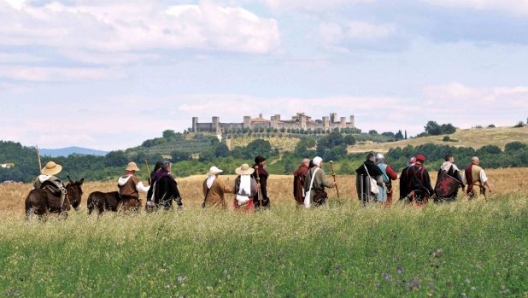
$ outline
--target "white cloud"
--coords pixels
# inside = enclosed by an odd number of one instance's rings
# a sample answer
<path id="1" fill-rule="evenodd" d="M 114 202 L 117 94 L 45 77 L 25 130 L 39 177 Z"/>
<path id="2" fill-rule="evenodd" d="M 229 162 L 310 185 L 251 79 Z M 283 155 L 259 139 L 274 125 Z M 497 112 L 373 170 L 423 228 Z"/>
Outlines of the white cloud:
<path id="1" fill-rule="evenodd" d="M 64 82 L 83 81 L 116 80 L 124 78 L 126 75 L 122 70 L 118 69 L 86 68 L 70 68 L 48 67 L 41 67 L 17 66 L 15 67 L 0 67 L 0 79 L 7 78 L 23 81 L 38 82 Z"/>
<path id="2" fill-rule="evenodd" d="M 338 8 L 340 7 L 356 5 L 362 3 L 369 3 L 377 1 L 375 0 L 263 0 L 266 5 L 272 9 L 280 11 L 295 10 L 319 11 L 324 10 Z"/>
<path id="3" fill-rule="evenodd" d="M 18 10 L 19 10 L 24 6 L 25 0 L 2 0 L 0 1 L 7 4 L 12 8 Z M 0 4 L 1 6 L 1 3 Z"/>
<path id="4" fill-rule="evenodd" d="M 346 26 L 346 36 L 351 39 L 356 40 L 372 40 L 381 39 L 389 37 L 397 31 L 393 25 L 381 24 L 373 24 L 365 22 L 351 21 Z"/>
<path id="5" fill-rule="evenodd" d="M 29 63 L 33 63 L 40 62 L 44 61 L 44 59 L 40 57 L 33 55 L 26 54 L 12 53 L 0 53 L 0 64 L 8 64 Z"/>
<path id="6" fill-rule="evenodd" d="M 272 52 L 279 46 L 280 36 L 276 20 L 260 17 L 245 9 L 238 7 L 222 7 L 206 2 L 196 5 L 178 5 L 166 7 L 147 1 L 132 1 L 105 5 L 93 5 L 84 3 L 69 5 L 53 2 L 40 6 L 32 6 L 28 3 L 19 6 L 19 12 L 12 14 L 12 8 L 0 6 L 0 16 L 4 18 L 0 35 L 0 45 L 9 46 L 44 46 L 71 52 L 76 51 L 89 51 L 114 53 L 136 51 L 192 49 L 262 54 Z"/>
<path id="7" fill-rule="evenodd" d="M 399 33 L 395 25 L 389 24 L 379 24 L 357 21 L 347 21 L 342 23 L 332 22 L 323 22 L 319 24 L 319 33 L 321 41 L 324 47 L 330 49 L 340 52 L 349 52 L 349 47 L 353 47 L 355 45 L 382 44 L 386 41 L 399 35 Z"/>
<path id="8" fill-rule="evenodd" d="M 333 22 L 325 22 L 319 24 L 319 33 L 323 45 L 328 48 L 332 48 L 338 51 L 348 52 L 343 48 L 338 47 L 334 46 L 343 40 L 343 31 L 342 27 L 338 24 Z"/>
<path id="9" fill-rule="evenodd" d="M 485 125 L 494 124 L 498 126 L 507 126 L 516 124 L 517 121 L 525 119 L 528 108 L 528 87 L 469 87 L 459 83 L 451 83 L 446 85 L 430 86 L 424 88 L 425 109 L 430 112 L 433 118 L 440 118 L 444 119 L 442 123 L 449 122 L 456 126 L 467 128 L 479 125 Z"/>
<path id="10" fill-rule="evenodd" d="M 504 11 L 512 14 L 519 15 L 528 15 L 528 1 L 524 0 L 459 0 L 422 0 L 422 1 L 433 5 L 446 7 L 453 8 L 468 8 L 477 10 Z"/>
<path id="11" fill-rule="evenodd" d="M 85 51 L 81 49 L 66 49 L 59 51 L 63 56 L 68 58 L 72 60 L 78 61 L 83 63 L 92 64 L 108 65 L 117 66 L 134 62 L 141 61 L 156 61 L 161 59 L 160 54 L 152 53 L 148 53 L 144 54 L 129 52 L 115 53 L 101 52 Z"/>
<path id="12" fill-rule="evenodd" d="M 479 106 L 483 108 L 496 108 L 501 106 L 511 108 L 526 108 L 528 111 L 528 101 L 524 100 L 528 95 L 528 87 L 469 87 L 459 83 L 450 83 L 450 84 L 438 86 L 429 86 L 424 89 L 424 94 L 426 98 L 434 102 L 445 100 L 462 105 L 469 106 Z"/>

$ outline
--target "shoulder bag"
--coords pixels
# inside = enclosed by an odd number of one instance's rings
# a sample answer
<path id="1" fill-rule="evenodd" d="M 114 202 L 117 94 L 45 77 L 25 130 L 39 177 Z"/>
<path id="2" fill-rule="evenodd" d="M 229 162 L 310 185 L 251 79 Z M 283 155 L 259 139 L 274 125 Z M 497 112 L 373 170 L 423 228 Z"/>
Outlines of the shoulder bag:
<path id="1" fill-rule="evenodd" d="M 376 180 L 371 177 L 365 164 L 364 167 L 369 178 L 370 186 L 370 190 L 372 193 L 377 195 L 379 192 L 379 190 L 378 185 Z"/>
<path id="2" fill-rule="evenodd" d="M 311 191 L 313 184 L 315 176 L 315 174 L 319 168 L 317 168 L 312 174 L 310 185 L 308 190 L 305 195 L 304 202 L 305 209 L 306 208 L 310 208 L 311 206 Z"/>

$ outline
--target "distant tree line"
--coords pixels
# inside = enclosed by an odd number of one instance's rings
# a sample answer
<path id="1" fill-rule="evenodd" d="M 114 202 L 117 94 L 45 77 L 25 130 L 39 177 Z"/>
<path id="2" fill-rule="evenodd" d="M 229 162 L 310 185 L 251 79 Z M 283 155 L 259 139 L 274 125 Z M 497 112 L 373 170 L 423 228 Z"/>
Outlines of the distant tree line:
<path id="1" fill-rule="evenodd" d="M 46 156 L 41 157 L 42 167 L 48 160 L 53 160 L 63 166 L 63 170 L 58 176 L 64 180 L 68 174 L 74 179 L 99 180 L 112 180 L 122 174 L 128 161 L 135 161 L 141 169 L 139 176 L 145 179 L 148 175 L 147 162 L 151 171 L 155 162 L 165 158 L 166 152 L 170 152 L 170 159 L 175 165 L 173 169 L 178 177 L 202 174 L 212 165 L 225 169 L 225 173 L 234 173 L 234 169 L 242 163 L 252 163 L 255 156 L 260 155 L 267 157 L 270 174 L 290 174 L 299 164 L 301 159 L 305 157 L 311 158 L 317 155 L 328 161 L 333 159 L 340 174 L 354 174 L 354 170 L 364 161 L 365 154 L 347 154 L 347 147 L 363 141 L 389 142 L 408 137 L 401 130 L 396 133 L 385 132 L 379 135 L 375 130 L 353 135 L 334 130 L 326 134 L 301 136 L 297 145 L 282 152 L 272 147 L 269 141 L 257 138 L 245 146 L 236 147 L 231 150 L 213 134 L 201 134 L 177 133 L 171 130 L 165 130 L 162 137 L 144 141 L 142 146 L 110 152 L 104 156 L 82 155 L 73 155 L 53 158 Z M 470 158 L 475 155 L 480 157 L 482 166 L 489 168 L 512 167 L 528 167 L 528 145 L 519 141 L 506 144 L 504 150 L 494 145 L 488 145 L 477 149 L 444 145 L 425 144 L 415 147 L 411 146 L 391 148 L 385 155 L 388 163 L 397 169 L 402 169 L 410 157 L 420 154 L 427 156 L 426 167 L 438 168 L 447 153 L 455 154 L 457 164 L 462 167 L 469 163 Z M 15 163 L 13 168 L 0 168 L 0 182 L 8 180 L 30 182 L 39 174 L 38 158 L 34 147 L 25 147 L 18 143 L 7 141 L 0 141 L 0 163 Z M 445 134 L 454 132 L 455 128 L 450 124 L 439 125 L 433 121 L 428 121 L 424 134 Z"/>

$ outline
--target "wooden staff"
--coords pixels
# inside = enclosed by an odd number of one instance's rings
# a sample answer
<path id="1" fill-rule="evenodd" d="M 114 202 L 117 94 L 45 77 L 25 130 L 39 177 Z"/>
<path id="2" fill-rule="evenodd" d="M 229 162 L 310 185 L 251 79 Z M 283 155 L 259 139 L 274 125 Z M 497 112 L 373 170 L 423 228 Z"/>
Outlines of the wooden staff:
<path id="1" fill-rule="evenodd" d="M 259 186 L 257 192 L 258 190 L 259 204 L 259 208 L 262 207 L 262 194 L 261 190 L 260 179 L 258 169 L 258 165 L 254 167 L 255 169 L 255 173 L 258 186 Z"/>
<path id="2" fill-rule="evenodd" d="M 38 146 L 37 144 L 36 148 L 36 152 L 38 160 L 39 169 L 39 173 L 41 173 L 42 168 L 41 164 L 41 160 Z"/>
<path id="3" fill-rule="evenodd" d="M 328 162 L 330 163 L 333 179 L 334 182 L 336 182 L 336 177 L 333 166 L 333 161 L 331 160 Z M 340 199 L 339 191 L 338 188 L 337 183 L 335 186 L 338 200 Z"/>
<path id="4" fill-rule="evenodd" d="M 147 170 L 147 176 L 148 174 L 147 178 L 148 176 L 147 180 L 150 186 L 151 184 L 151 180 L 149 167 L 147 159 L 145 157 L 144 162 L 145 163 Z"/>

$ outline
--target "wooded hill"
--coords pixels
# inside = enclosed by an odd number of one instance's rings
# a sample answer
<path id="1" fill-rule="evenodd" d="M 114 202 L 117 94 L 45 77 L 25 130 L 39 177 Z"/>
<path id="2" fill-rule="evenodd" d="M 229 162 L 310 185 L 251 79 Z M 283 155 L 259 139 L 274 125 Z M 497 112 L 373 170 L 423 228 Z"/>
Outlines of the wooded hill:
<path id="1" fill-rule="evenodd" d="M 471 156 L 478 155 L 481 159 L 482 166 L 495 168 L 528 166 L 528 126 L 518 127 L 480 128 L 457 130 L 453 134 L 417 137 L 393 142 L 388 135 L 379 135 L 372 131 L 367 134 L 346 134 L 335 132 L 324 134 L 303 134 L 299 137 L 273 135 L 247 134 L 220 140 L 216 135 L 163 132 L 163 137 L 145 141 L 141 146 L 110 152 L 104 156 L 80 155 L 53 158 L 42 156 L 42 166 L 51 159 L 64 166 L 59 178 L 64 179 L 69 175 L 75 180 L 82 178 L 89 180 L 112 180 L 122 174 L 128 161 L 135 161 L 142 170 L 139 175 L 146 180 L 147 174 L 147 161 L 151 171 L 155 161 L 170 158 L 174 164 L 173 171 L 179 177 L 206 173 L 210 166 L 215 165 L 225 170 L 226 174 L 233 174 L 235 168 L 244 163 L 252 164 L 255 156 L 259 154 L 268 158 L 268 171 L 273 174 L 290 174 L 298 165 L 303 157 L 321 156 L 326 160 L 333 160 L 336 172 L 340 174 L 353 174 L 355 169 L 364 161 L 365 153 L 371 151 L 385 153 L 388 163 L 399 171 L 410 157 L 418 154 L 424 154 L 428 159 L 426 165 L 430 168 L 437 168 L 442 162 L 446 153 L 454 153 L 460 168 L 467 165 Z M 13 168 L 0 168 L 0 182 L 8 180 L 30 182 L 40 173 L 35 147 L 23 147 L 20 143 L 0 141 L 0 163 L 15 163 Z"/>

